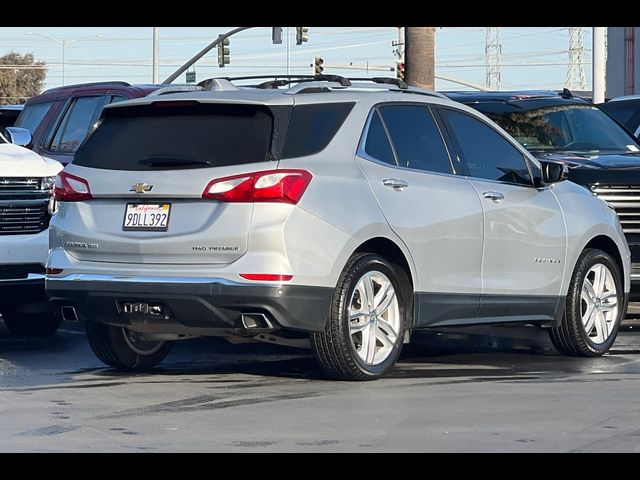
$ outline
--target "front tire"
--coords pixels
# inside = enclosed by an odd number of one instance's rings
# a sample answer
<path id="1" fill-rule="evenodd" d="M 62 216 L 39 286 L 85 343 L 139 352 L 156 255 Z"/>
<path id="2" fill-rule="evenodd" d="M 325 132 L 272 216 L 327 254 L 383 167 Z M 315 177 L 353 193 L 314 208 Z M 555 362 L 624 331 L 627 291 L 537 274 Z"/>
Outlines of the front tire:
<path id="1" fill-rule="evenodd" d="M 333 296 L 330 314 L 325 331 L 311 334 L 311 346 L 317 360 L 327 375 L 333 378 L 347 380 L 374 380 L 386 374 L 394 365 L 400 353 L 402 346 L 408 308 L 408 294 L 403 288 L 399 273 L 393 265 L 379 255 L 364 253 L 360 253 L 351 257 L 340 277 Z"/>
<path id="2" fill-rule="evenodd" d="M 553 344 L 563 354 L 573 356 L 594 357 L 603 355 L 609 351 L 616 338 L 624 312 L 623 280 L 618 266 L 609 254 L 599 249 L 585 249 L 579 257 L 570 283 L 566 301 L 566 310 L 560 325 L 551 329 L 549 333 Z"/>
<path id="3" fill-rule="evenodd" d="M 86 331 L 91 349 L 103 363 L 119 370 L 140 372 L 150 370 L 162 361 L 167 356 L 174 342 L 162 341 L 148 341 L 141 335 L 124 328 L 95 322 L 87 322 Z"/>
<path id="4" fill-rule="evenodd" d="M 20 311 L 9 308 L 5 308 L 2 313 L 2 318 L 7 329 L 13 334 L 17 336 L 48 337 L 52 336 L 58 329 L 62 321 L 58 318 L 50 310 L 39 312 L 29 312 L 21 313 Z"/>

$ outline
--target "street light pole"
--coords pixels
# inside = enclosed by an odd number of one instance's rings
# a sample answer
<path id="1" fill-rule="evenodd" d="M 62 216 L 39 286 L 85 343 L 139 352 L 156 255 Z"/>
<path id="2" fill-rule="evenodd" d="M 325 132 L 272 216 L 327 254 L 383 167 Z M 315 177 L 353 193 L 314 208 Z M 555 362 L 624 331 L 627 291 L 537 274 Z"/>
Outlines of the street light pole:
<path id="1" fill-rule="evenodd" d="M 65 84 L 65 48 L 67 44 L 71 44 L 83 40 L 91 38 L 98 38 L 103 37 L 101 33 L 90 35 L 85 36 L 72 39 L 60 39 L 51 37 L 47 35 L 42 34 L 33 32 L 25 32 L 25 35 L 32 35 L 41 37 L 51 41 L 62 46 L 62 86 L 66 85 Z"/>

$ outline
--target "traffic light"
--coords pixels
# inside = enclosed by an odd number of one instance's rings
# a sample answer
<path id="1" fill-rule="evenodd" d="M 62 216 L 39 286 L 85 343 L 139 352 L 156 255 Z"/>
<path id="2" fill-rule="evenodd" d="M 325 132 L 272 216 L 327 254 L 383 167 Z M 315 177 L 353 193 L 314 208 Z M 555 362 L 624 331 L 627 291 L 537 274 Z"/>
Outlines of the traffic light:
<path id="1" fill-rule="evenodd" d="M 218 63 L 219 67 L 223 67 L 230 63 L 230 55 L 229 42 L 230 44 L 228 37 L 221 42 L 217 46 Z"/>
<path id="2" fill-rule="evenodd" d="M 323 66 L 324 61 L 321 57 L 317 56 L 315 56 L 314 61 L 314 74 L 316 75 L 320 75 L 322 74 L 324 69 Z"/>
<path id="3" fill-rule="evenodd" d="M 309 31 L 309 27 L 296 27 L 296 45 L 300 45 L 305 42 L 308 42 L 309 38 L 308 31 Z"/>
<path id="4" fill-rule="evenodd" d="M 400 61 L 398 61 L 396 67 L 396 74 L 397 78 L 402 79 L 406 78 L 405 77 L 405 63 Z"/>

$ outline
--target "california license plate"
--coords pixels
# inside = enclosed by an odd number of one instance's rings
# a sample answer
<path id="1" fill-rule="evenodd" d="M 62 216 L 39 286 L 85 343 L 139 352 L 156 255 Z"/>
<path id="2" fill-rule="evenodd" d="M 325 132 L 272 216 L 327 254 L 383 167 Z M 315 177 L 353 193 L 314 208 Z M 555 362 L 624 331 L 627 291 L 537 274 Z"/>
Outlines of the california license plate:
<path id="1" fill-rule="evenodd" d="M 124 218 L 123 227 L 123 231 L 167 231 L 170 214 L 171 205 L 168 203 L 153 204 L 149 203 L 128 203 L 126 207 Z"/>

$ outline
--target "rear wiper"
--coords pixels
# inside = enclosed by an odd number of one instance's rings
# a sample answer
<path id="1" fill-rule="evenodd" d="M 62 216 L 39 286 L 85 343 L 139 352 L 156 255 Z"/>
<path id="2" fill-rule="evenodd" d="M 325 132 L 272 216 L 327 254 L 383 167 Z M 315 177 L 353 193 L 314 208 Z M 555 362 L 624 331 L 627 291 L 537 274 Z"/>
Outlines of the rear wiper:
<path id="1" fill-rule="evenodd" d="M 148 166 L 152 168 L 157 168 L 161 169 L 166 168 L 191 168 L 212 166 L 211 162 L 207 160 L 201 160 L 189 157 L 171 156 L 150 156 L 142 158 L 138 162 L 139 164 Z"/>

